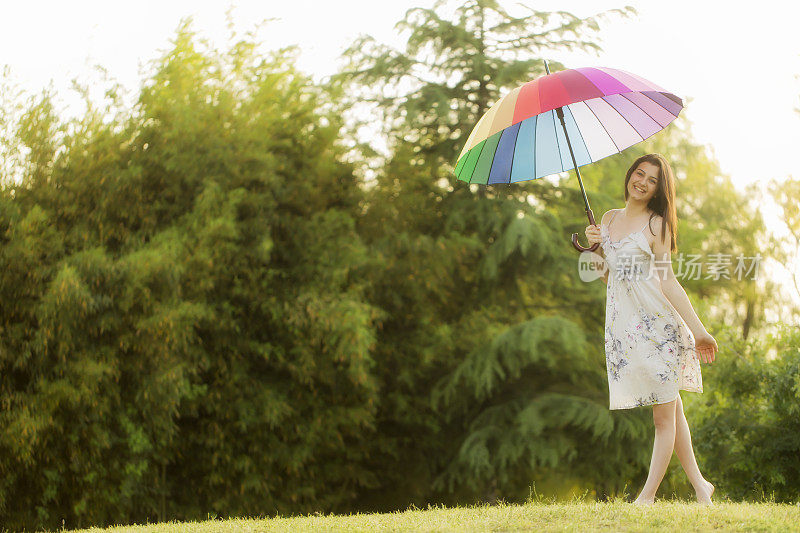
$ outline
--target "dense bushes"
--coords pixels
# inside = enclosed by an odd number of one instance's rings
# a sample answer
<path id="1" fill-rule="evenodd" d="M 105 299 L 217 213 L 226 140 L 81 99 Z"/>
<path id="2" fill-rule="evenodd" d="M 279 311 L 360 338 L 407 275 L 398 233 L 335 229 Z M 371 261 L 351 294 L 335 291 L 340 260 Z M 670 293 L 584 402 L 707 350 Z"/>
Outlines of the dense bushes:
<path id="1" fill-rule="evenodd" d="M 372 428 L 378 388 L 371 370 L 378 310 L 365 301 L 362 280 L 352 274 L 371 260 L 354 229 L 361 196 L 351 168 L 339 162 L 336 119 L 320 115 L 321 94 L 280 55 L 265 60 L 244 42 L 224 54 L 199 50 L 186 27 L 179 33 L 174 49 L 157 65 L 134 110 L 91 110 L 79 121 L 60 125 L 46 95 L 20 118 L 17 140 L 28 156 L 7 173 L 2 199 L 0 374 L 2 378 L 0 516 L 7 527 L 105 524 L 146 520 L 341 508 L 360 488 L 374 482 L 358 443 Z"/>

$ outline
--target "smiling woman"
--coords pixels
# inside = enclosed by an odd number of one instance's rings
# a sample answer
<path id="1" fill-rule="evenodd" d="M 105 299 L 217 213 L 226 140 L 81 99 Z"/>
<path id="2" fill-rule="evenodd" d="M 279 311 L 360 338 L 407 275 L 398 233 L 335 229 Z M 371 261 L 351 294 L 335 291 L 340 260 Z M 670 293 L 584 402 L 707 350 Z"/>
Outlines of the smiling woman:
<path id="1" fill-rule="evenodd" d="M 716 342 L 703 326 L 672 270 L 670 255 L 676 248 L 676 218 L 674 177 L 669 163 L 659 154 L 646 154 L 632 163 L 624 178 L 626 208 L 610 210 L 603 216 L 600 227 L 587 226 L 588 242 L 600 242 L 613 277 L 608 278 L 605 335 L 605 348 L 611 410 L 652 405 L 656 431 L 652 461 L 647 481 L 636 503 L 652 503 L 674 448 L 697 493 L 698 502 L 709 503 L 714 486 L 703 478 L 696 463 L 679 390 L 703 393 L 700 360 L 711 363 L 717 348 Z"/>

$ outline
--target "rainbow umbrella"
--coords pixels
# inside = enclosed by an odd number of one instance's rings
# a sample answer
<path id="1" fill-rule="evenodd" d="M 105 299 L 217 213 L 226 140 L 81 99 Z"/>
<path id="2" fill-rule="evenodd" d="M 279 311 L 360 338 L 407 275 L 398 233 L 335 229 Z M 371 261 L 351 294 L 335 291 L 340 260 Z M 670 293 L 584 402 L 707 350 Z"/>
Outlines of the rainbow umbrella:
<path id="1" fill-rule="evenodd" d="M 681 98 L 634 74 L 617 69 L 594 67 L 567 69 L 551 74 L 545 60 L 546 75 L 519 86 L 496 102 L 480 119 L 472 131 L 456 163 L 455 174 L 459 180 L 486 185 L 530 180 L 574 169 L 577 174 L 590 224 L 595 224 L 578 168 L 619 152 L 651 136 L 664 128 L 678 116 L 683 107 Z M 594 251 L 598 245 L 584 249 L 577 241 L 577 233 L 572 233 L 572 243 L 580 251 Z"/>

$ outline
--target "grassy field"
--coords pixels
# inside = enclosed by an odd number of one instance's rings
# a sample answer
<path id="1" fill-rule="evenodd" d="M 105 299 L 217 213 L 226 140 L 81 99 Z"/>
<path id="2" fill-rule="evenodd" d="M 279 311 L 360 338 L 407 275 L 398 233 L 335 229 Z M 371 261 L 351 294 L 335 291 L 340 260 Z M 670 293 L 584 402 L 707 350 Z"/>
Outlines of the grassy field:
<path id="1" fill-rule="evenodd" d="M 130 532 L 189 532 L 208 533 L 212 532 L 357 531 L 369 532 L 380 531 L 616 531 L 624 532 L 647 531 L 708 531 L 777 532 L 800 531 L 800 505 L 792 505 L 771 503 L 744 503 L 718 502 L 711 506 L 702 506 L 694 502 L 657 500 L 654 505 L 642 507 L 622 501 L 607 503 L 584 502 L 558 503 L 537 502 L 520 505 L 505 504 L 450 508 L 433 508 L 381 514 L 331 515 L 319 515 L 264 519 L 237 519 L 197 522 L 169 523 L 82 530 L 91 532 L 110 531 L 115 533 Z"/>

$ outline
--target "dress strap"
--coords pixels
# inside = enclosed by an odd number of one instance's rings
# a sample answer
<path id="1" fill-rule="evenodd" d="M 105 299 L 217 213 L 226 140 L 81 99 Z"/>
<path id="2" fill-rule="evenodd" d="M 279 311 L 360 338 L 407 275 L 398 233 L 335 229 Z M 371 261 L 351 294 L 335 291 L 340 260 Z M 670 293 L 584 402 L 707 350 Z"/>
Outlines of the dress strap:
<path id="1" fill-rule="evenodd" d="M 648 220 L 644 226 L 639 230 L 640 232 L 642 231 L 649 226 L 651 218 L 649 216 Z"/>

